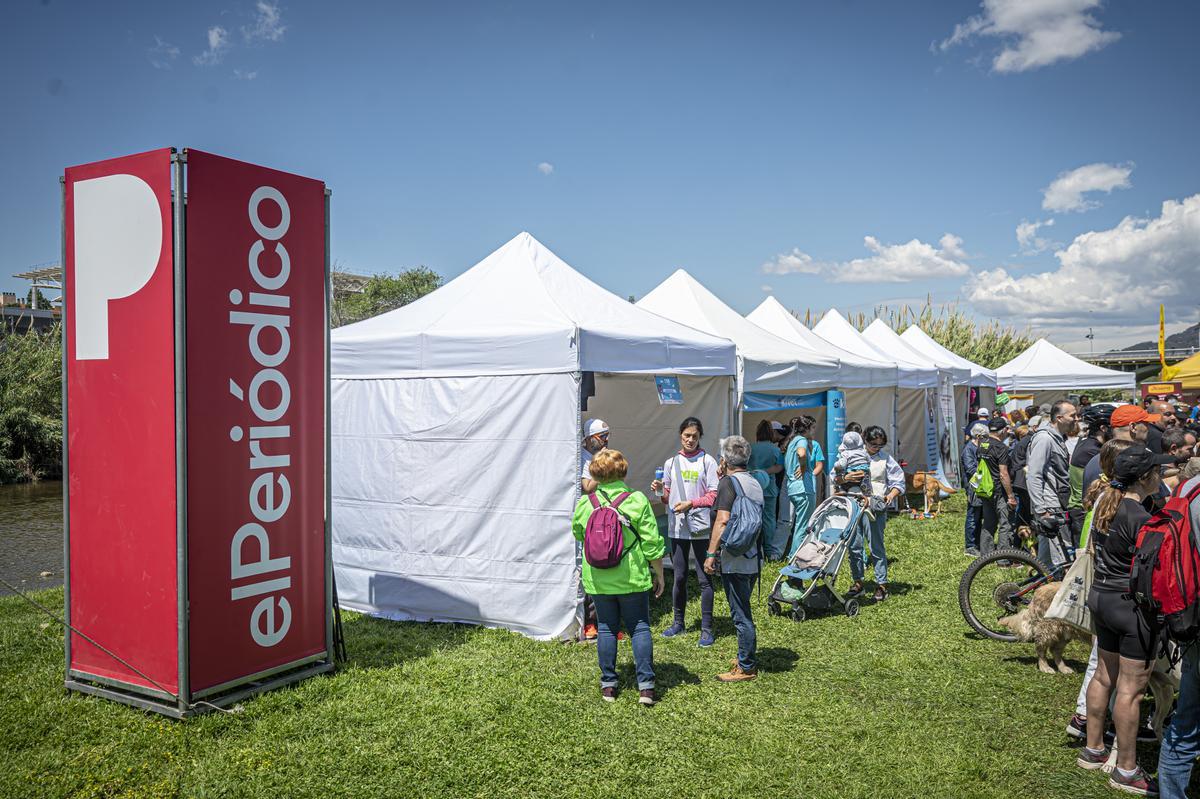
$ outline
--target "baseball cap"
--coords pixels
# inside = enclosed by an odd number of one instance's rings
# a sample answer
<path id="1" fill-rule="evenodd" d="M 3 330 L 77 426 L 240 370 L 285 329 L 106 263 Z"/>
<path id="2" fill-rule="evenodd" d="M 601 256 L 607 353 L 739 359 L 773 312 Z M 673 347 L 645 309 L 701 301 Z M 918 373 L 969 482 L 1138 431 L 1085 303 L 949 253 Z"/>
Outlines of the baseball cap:
<path id="1" fill-rule="evenodd" d="M 1112 413 L 1110 422 L 1110 426 L 1114 428 L 1124 427 L 1136 423 L 1148 421 L 1149 417 L 1145 410 L 1138 406 L 1129 404 L 1117 407 Z"/>
<path id="2" fill-rule="evenodd" d="M 771 420 L 770 423 L 771 429 L 776 432 L 783 432 L 787 430 L 786 426 L 782 423 L 775 420 Z"/>
<path id="3" fill-rule="evenodd" d="M 1112 482 L 1113 486 L 1119 488 L 1126 488 L 1132 485 L 1158 466 L 1175 462 L 1172 456 L 1157 455 L 1144 447 L 1135 445 L 1124 450 L 1118 454 L 1114 464 Z"/>
<path id="4" fill-rule="evenodd" d="M 984 419 L 989 418 L 991 414 L 989 409 L 985 407 L 979 409 L 977 414 L 979 418 Z"/>
<path id="5" fill-rule="evenodd" d="M 603 420 L 597 419 L 593 419 L 588 421 L 585 427 L 585 433 L 584 437 L 587 438 L 596 435 L 609 433 L 609 426 Z"/>
<path id="6" fill-rule="evenodd" d="M 999 417 L 991 420 L 988 424 L 988 430 L 995 432 L 1007 429 L 1008 425 L 1007 421 Z"/>

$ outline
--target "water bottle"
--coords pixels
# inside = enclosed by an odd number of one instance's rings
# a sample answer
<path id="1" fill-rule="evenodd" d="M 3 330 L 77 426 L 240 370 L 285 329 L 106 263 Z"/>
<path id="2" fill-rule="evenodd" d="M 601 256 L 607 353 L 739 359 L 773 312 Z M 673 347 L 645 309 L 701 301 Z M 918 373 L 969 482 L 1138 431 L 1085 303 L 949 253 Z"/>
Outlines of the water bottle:
<path id="1" fill-rule="evenodd" d="M 661 466 L 655 469 L 654 477 L 655 481 L 662 481 L 664 477 L 664 470 Z M 663 494 L 661 490 L 655 492 L 656 496 L 661 498 Z"/>

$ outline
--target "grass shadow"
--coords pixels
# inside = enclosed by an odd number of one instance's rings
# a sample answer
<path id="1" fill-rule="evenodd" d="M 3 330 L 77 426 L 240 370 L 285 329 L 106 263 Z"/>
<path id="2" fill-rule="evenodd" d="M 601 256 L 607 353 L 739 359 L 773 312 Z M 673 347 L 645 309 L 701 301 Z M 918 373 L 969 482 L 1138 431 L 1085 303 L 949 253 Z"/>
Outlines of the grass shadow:
<path id="1" fill-rule="evenodd" d="M 695 673 L 677 663 L 660 661 L 656 659 L 654 663 L 655 681 L 655 690 L 660 700 L 672 689 L 681 685 L 697 685 L 701 683 L 701 678 Z M 622 685 L 637 686 L 636 665 L 630 660 L 618 665 L 618 675 Z"/>
<path id="2" fill-rule="evenodd" d="M 387 668 L 402 662 L 420 659 L 436 651 L 460 646 L 480 628 L 463 624 L 392 621 L 365 615 L 343 612 L 343 627 L 348 658 L 344 665 L 365 668 Z"/>

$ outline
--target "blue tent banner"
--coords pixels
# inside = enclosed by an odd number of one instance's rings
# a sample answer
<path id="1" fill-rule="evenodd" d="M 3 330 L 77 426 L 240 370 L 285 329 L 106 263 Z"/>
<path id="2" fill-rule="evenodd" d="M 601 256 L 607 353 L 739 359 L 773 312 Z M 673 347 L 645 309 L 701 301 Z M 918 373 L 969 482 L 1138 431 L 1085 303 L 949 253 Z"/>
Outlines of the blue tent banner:
<path id="1" fill-rule="evenodd" d="M 749 413 L 763 412 L 768 413 L 781 410 L 801 409 L 822 407 L 826 405 L 826 391 L 807 395 L 781 395 L 753 392 L 744 392 L 743 397 L 743 411 Z"/>
<path id="2" fill-rule="evenodd" d="M 683 398 L 678 376 L 656 376 L 655 381 L 660 405 L 679 405 L 683 403 Z"/>

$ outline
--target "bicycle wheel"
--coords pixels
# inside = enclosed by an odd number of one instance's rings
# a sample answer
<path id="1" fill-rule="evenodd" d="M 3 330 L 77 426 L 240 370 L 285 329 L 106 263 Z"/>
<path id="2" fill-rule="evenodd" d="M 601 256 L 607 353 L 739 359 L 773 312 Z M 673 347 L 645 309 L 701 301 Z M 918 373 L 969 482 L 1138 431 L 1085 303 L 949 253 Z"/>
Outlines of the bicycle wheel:
<path id="1" fill-rule="evenodd" d="M 1049 569 L 1037 559 L 1024 550 L 1005 548 L 996 550 L 983 557 L 978 558 L 970 565 L 960 581 L 959 602 L 963 616 L 972 629 L 989 638 L 1009 642 L 1016 641 L 1016 634 L 998 622 L 1001 618 L 1015 614 L 1028 605 L 1035 589 L 1049 581 Z"/>

